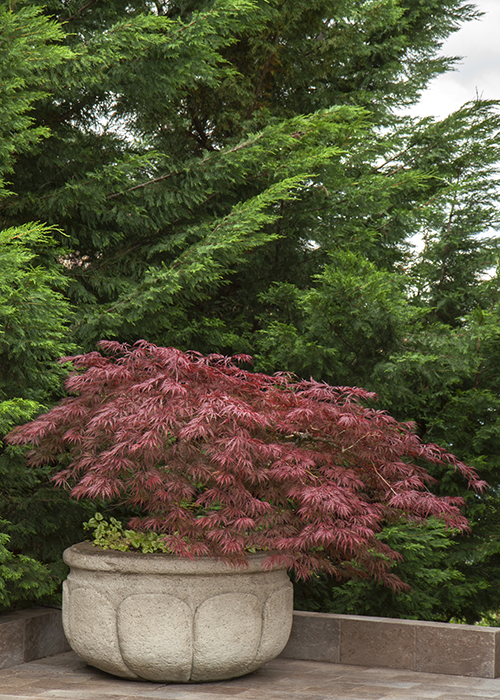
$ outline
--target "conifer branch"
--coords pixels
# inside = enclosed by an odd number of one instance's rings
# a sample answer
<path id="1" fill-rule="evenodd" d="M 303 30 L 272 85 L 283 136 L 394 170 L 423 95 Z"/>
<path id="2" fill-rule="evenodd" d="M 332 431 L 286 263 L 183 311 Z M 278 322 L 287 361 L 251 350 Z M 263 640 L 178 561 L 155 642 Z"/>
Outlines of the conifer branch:
<path id="1" fill-rule="evenodd" d="M 88 8 L 96 2 L 98 0 L 88 0 L 88 2 L 83 5 L 72 15 L 61 23 L 64 25 L 72 21 Z"/>

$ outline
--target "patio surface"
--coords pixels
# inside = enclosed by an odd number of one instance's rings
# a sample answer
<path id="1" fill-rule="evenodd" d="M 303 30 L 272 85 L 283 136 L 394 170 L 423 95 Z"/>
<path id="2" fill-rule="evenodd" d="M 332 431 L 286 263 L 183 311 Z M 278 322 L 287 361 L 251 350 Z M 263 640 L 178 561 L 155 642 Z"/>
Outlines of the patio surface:
<path id="1" fill-rule="evenodd" d="M 277 658 L 249 676 L 222 682 L 186 685 L 128 681 L 116 678 L 90 667 L 72 652 L 67 652 L 0 671 L 0 700 L 134 700 L 228 700 L 232 698 L 239 700 L 450 700 L 500 699 L 500 678 L 491 679 L 444 675 L 285 659 Z"/>

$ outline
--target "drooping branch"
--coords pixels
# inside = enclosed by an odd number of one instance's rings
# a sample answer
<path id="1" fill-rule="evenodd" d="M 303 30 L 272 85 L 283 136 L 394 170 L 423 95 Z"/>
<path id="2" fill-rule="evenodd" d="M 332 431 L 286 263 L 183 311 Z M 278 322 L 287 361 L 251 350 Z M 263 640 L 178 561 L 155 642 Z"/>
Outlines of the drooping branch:
<path id="1" fill-rule="evenodd" d="M 401 424 L 383 412 L 364 407 L 363 401 L 375 398 L 363 390 L 295 379 L 286 375 L 266 375 L 241 369 L 238 363 L 250 361 L 247 356 L 228 358 L 156 347 L 142 341 L 131 348 L 111 341 L 99 344 L 104 355 L 96 352 L 70 358 L 77 372 L 65 384 L 73 395 L 31 423 L 13 430 L 7 441 L 32 446 L 28 458 L 33 465 L 62 460 L 66 466 L 53 477 L 58 486 L 72 485 L 72 496 L 124 501 L 144 514 L 131 520 L 132 527 L 162 533 L 170 550 L 178 556 L 209 555 L 241 561 L 247 549 L 271 550 L 303 576 L 318 570 L 335 572 L 342 562 L 371 567 L 382 547 L 376 536 L 387 518 L 409 517 L 419 521 L 431 516 L 442 517 L 451 526 L 466 530 L 467 523 L 460 511 L 460 499 L 434 496 L 426 486 L 431 477 L 414 461 L 445 465 L 461 473 L 477 491 L 484 487 L 475 472 L 441 448 L 421 443 L 410 424 Z M 376 574 L 385 583 L 393 582 L 387 562 Z"/>

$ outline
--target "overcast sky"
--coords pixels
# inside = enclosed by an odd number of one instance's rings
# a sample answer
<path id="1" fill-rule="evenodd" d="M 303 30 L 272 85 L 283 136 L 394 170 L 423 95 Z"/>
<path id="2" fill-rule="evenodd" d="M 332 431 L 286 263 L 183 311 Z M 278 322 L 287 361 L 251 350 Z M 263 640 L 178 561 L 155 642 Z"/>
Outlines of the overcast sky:
<path id="1" fill-rule="evenodd" d="M 471 4 L 475 4 L 479 10 L 485 13 L 481 19 L 467 23 L 444 44 L 442 54 L 449 56 L 462 56 L 460 63 L 456 65 L 456 71 L 445 74 L 432 82 L 430 88 L 424 93 L 420 102 L 411 112 L 416 116 L 434 116 L 443 118 L 476 96 L 476 92 L 484 99 L 500 99 L 500 0 L 471 0 Z"/>

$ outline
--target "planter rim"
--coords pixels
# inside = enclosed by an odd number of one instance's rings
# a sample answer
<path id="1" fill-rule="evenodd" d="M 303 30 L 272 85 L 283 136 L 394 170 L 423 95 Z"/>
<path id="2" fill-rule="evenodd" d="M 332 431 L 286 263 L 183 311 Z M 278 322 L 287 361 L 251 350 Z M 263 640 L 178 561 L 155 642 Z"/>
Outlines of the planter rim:
<path id="1" fill-rule="evenodd" d="M 269 569 L 262 568 L 263 562 L 270 556 L 268 552 L 248 554 L 248 566 L 233 565 L 210 557 L 200 557 L 193 559 L 182 558 L 163 553 L 156 553 L 146 554 L 139 552 L 126 552 L 114 550 L 106 550 L 96 546 L 89 542 L 82 542 L 72 546 L 64 551 L 63 558 L 66 564 L 72 568 L 114 573 L 142 573 L 174 575 L 178 574 L 187 575 L 237 575 L 253 573 L 265 573 L 271 570 L 283 570 L 285 566 L 274 566 Z"/>

